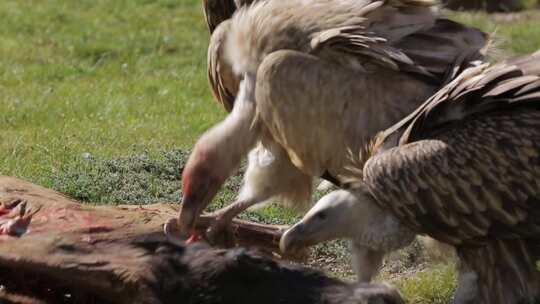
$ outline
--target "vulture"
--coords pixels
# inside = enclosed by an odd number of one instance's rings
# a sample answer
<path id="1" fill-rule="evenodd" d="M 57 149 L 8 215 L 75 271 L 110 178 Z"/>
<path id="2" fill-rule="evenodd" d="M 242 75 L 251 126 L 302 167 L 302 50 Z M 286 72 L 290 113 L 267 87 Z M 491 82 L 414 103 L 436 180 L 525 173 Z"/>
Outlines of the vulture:
<path id="1" fill-rule="evenodd" d="M 382 263 L 385 254 L 407 246 L 414 240 L 416 233 L 403 224 L 392 214 L 381 209 L 378 205 L 371 203 L 369 199 L 364 198 L 360 191 L 352 192 L 344 190 L 336 190 L 322 197 L 305 215 L 303 219 L 287 230 L 280 239 L 280 247 L 283 253 L 293 252 L 302 248 L 335 239 L 346 238 L 351 240 L 353 261 L 353 266 L 359 282 L 369 282 L 377 273 Z"/>
<path id="2" fill-rule="evenodd" d="M 352 170 L 358 182 L 352 182 L 349 188 L 362 203 L 376 205 L 388 212 L 414 232 L 425 234 L 455 247 L 458 258 L 458 287 L 454 299 L 455 303 L 504 304 L 522 303 L 540 297 L 540 273 L 535 266 L 540 256 L 540 51 L 533 54 L 493 65 L 485 63 L 467 68 L 406 118 L 377 135 L 356 159 L 356 170 Z"/>
<path id="3" fill-rule="evenodd" d="M 182 206 L 178 220 L 172 219 L 165 225 L 165 232 L 180 230 L 195 237 L 194 228 L 198 217 L 216 194 L 227 178 L 235 172 L 244 158 L 248 156 L 248 165 L 237 200 L 217 213 L 217 219 L 208 232 L 209 239 L 219 236 L 235 216 L 250 206 L 276 197 L 294 207 L 300 207 L 309 202 L 314 177 L 322 177 L 336 181 L 350 163 L 347 151 L 359 149 L 380 130 L 384 130 L 410 113 L 444 84 L 449 71 L 482 57 L 488 42 L 487 34 L 437 16 L 434 2 L 429 0 L 292 0 L 255 2 L 238 9 L 231 19 L 220 23 L 212 38 L 224 27 L 223 53 L 232 73 L 242 76 L 231 113 L 221 122 L 203 134 L 194 147 L 182 173 Z"/>

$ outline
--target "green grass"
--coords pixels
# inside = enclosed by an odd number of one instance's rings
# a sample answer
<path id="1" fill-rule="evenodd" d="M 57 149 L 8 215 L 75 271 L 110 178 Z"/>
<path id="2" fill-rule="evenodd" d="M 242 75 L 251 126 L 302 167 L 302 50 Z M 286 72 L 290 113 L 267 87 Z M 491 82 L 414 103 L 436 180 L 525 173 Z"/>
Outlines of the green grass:
<path id="1" fill-rule="evenodd" d="M 51 173 L 64 165 L 75 161 L 82 152 L 111 157 L 124 155 L 128 150 L 146 150 L 152 152 L 190 147 L 198 135 L 222 117 L 224 112 L 213 102 L 206 84 L 205 67 L 208 36 L 197 0 L 167 1 L 120 0 L 116 1 L 37 1 L 4 0 L 0 2 L 0 103 L 0 173 L 19 176 L 48 186 L 52 185 Z"/>
<path id="2" fill-rule="evenodd" d="M 501 14 L 489 15 L 481 12 L 465 13 L 451 13 L 449 14 L 454 20 L 474 26 L 494 35 L 494 46 L 500 50 L 498 51 L 504 53 L 498 55 L 503 57 L 530 53 L 540 49 L 540 10 L 531 10 L 515 14 Z"/>
<path id="3" fill-rule="evenodd" d="M 419 272 L 411 276 L 405 277 L 397 282 L 397 286 L 403 295 L 410 303 L 421 304 L 447 304 L 451 302 L 452 295 L 455 289 L 456 283 L 456 274 L 453 264 L 439 264 L 435 265 L 432 265 L 429 270 Z"/>
<path id="4" fill-rule="evenodd" d="M 199 0 L 48 0 L 2 0 L 0 4 L 0 158 L 0 174 L 16 176 L 60 191 L 80 200 L 95 203 L 148 203 L 160 201 L 178 201 L 180 197 L 179 174 L 190 148 L 201 133 L 224 116 L 224 111 L 212 99 L 206 80 L 206 51 L 208 35 L 203 19 Z M 529 53 L 540 47 L 540 11 L 532 11 L 521 14 L 489 16 L 481 13 L 450 13 L 452 18 L 497 34 L 496 44 L 508 55 Z M 449 266 L 438 266 L 428 271 L 399 281 L 399 286 L 412 303 L 447 303 L 453 287 L 454 274 Z M 346 262 L 346 246 L 342 241 L 319 246 L 315 252 L 322 265 L 326 263 L 334 265 L 326 269 L 339 275 L 342 271 L 337 265 Z M 293 212 L 270 205 L 262 209 L 245 213 L 242 217 L 269 223 L 291 223 L 299 218 Z M 234 199 L 241 181 L 241 175 L 235 175 L 227 184 L 212 206 L 217 208 Z"/>

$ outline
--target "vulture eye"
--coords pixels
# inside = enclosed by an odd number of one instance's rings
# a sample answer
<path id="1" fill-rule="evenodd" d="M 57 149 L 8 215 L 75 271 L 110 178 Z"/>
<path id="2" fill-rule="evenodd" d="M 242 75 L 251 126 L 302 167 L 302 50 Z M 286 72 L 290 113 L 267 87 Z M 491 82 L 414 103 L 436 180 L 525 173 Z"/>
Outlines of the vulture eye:
<path id="1" fill-rule="evenodd" d="M 327 216 L 326 213 L 322 212 L 320 212 L 316 214 L 316 217 L 320 220 L 325 220 Z"/>

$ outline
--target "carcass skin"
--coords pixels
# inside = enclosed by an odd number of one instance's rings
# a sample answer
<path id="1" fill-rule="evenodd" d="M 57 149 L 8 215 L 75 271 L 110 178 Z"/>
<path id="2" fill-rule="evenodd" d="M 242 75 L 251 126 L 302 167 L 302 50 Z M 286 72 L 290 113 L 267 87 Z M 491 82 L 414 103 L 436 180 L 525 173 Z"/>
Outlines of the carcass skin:
<path id="1" fill-rule="evenodd" d="M 110 204 L 98 206 L 76 202 L 59 193 L 16 178 L 0 176 L 0 211 L 0 220 L 19 217 L 28 219 L 21 227 L 24 231 L 16 229 L 0 236 L 0 303 L 21 304 L 91 303 L 110 304 L 169 303 L 202 304 L 240 304 L 256 302 L 262 304 L 288 303 L 303 304 L 402 304 L 403 300 L 396 289 L 385 284 L 351 284 L 326 276 L 322 272 L 281 261 L 274 260 L 259 250 L 239 248 L 230 250 L 213 248 L 202 242 L 189 246 L 169 242 L 160 230 L 164 220 L 176 212 L 175 205 L 167 204 L 114 206 Z"/>
<path id="2" fill-rule="evenodd" d="M 229 118 L 209 131 L 198 141 L 183 172 L 183 202 L 180 217 L 181 230 L 190 232 L 197 218 L 227 178 L 235 171 L 243 157 L 250 153 L 248 170 L 237 201 L 219 213 L 221 218 L 209 232 L 209 236 L 217 235 L 235 215 L 250 206 L 274 197 L 280 197 L 283 202 L 298 208 L 309 202 L 313 178 L 323 175 L 340 177 L 348 163 L 348 149 L 354 150 L 362 146 L 378 131 L 388 127 L 409 113 L 436 90 L 444 81 L 446 71 L 481 56 L 480 51 L 488 42 L 485 34 L 444 19 L 437 19 L 430 1 L 309 1 L 294 0 L 286 2 L 267 2 L 242 9 L 229 21 L 222 22 L 219 27 L 229 26 L 224 53 L 229 60 L 232 71 L 244 78 Z"/>

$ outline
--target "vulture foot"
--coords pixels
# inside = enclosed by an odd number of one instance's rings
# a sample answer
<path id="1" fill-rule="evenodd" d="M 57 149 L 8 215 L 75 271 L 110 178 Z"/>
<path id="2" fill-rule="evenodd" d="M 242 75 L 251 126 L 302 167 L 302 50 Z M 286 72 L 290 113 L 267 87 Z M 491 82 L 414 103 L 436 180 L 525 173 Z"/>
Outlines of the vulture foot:
<path id="1" fill-rule="evenodd" d="M 207 216 L 206 218 L 211 220 L 212 224 L 206 224 L 210 226 L 208 227 L 204 239 L 213 245 L 228 248 L 235 246 L 234 237 L 229 221 L 219 221 L 213 218 L 213 216 Z M 177 218 L 171 218 L 163 225 L 163 231 L 169 241 L 173 244 L 183 246 L 191 244 L 201 240 L 202 238 L 198 231 L 193 231 L 188 237 L 180 228 Z"/>
<path id="2" fill-rule="evenodd" d="M 227 248 L 233 247 L 235 245 L 233 232 L 231 226 L 231 221 L 227 218 L 222 217 L 218 215 L 215 220 L 206 231 L 206 236 L 210 244 L 215 245 L 222 247 Z"/>

